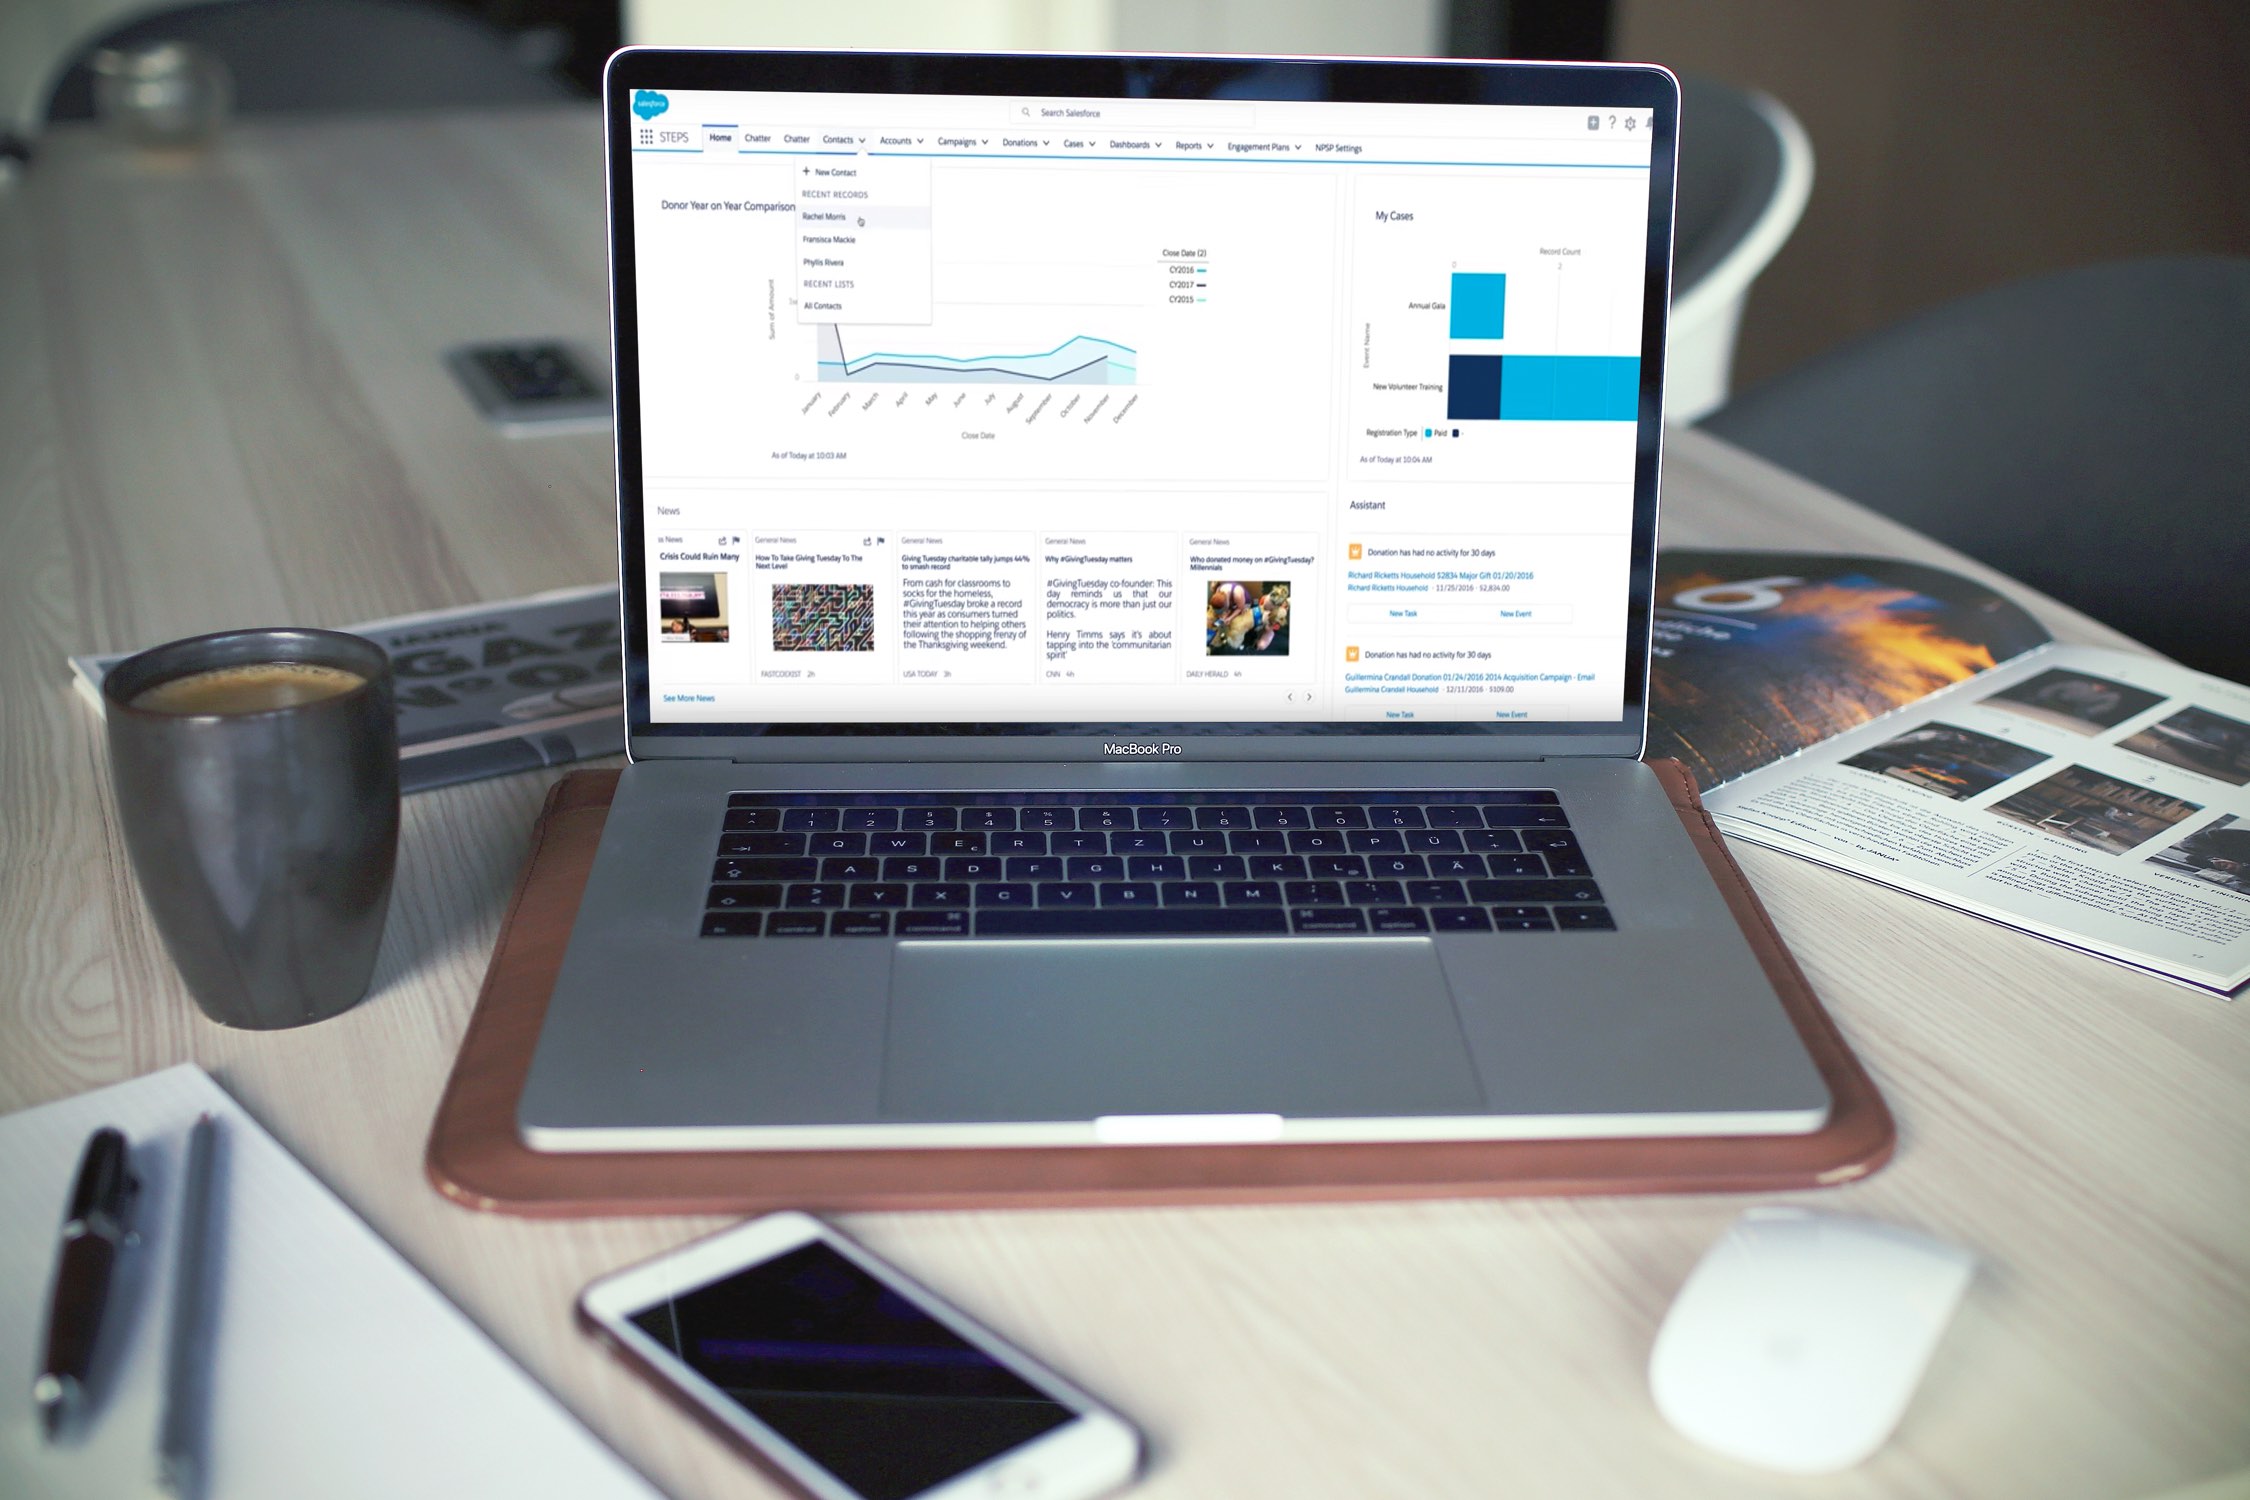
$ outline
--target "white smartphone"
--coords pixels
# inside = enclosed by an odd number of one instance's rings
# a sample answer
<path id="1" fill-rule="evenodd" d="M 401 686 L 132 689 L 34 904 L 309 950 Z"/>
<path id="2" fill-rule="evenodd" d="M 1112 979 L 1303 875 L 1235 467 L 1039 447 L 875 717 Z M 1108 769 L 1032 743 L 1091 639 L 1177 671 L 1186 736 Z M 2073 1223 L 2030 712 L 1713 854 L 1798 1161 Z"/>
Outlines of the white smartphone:
<path id="1" fill-rule="evenodd" d="M 823 1222 L 803 1213 L 782 1212 L 760 1218 L 594 1282 L 579 1298 L 580 1318 L 597 1337 L 769 1472 L 819 1500 L 1087 1500 L 1128 1483 L 1140 1466 L 1140 1436 L 1122 1417 Z"/>

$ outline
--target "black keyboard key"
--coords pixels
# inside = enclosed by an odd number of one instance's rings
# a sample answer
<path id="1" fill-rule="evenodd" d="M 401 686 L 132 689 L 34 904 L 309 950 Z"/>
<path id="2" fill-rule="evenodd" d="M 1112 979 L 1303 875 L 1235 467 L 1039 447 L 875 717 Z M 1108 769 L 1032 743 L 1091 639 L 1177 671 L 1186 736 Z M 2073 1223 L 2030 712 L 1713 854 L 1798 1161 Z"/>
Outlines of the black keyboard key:
<path id="1" fill-rule="evenodd" d="M 1365 918 L 1358 909 L 1346 907 L 1296 907 L 1291 909 L 1290 914 L 1294 930 L 1299 933 L 1357 933 L 1366 931 Z"/>
<path id="2" fill-rule="evenodd" d="M 1481 810 L 1473 806 L 1458 804 L 1432 806 L 1426 809 L 1427 824 L 1432 828 L 1469 829 L 1482 827 L 1484 823 Z"/>
<path id="3" fill-rule="evenodd" d="M 1412 880 L 1405 883 L 1405 896 L 1407 900 L 1425 906 L 1460 904 L 1468 900 L 1462 885 L 1458 880 Z"/>
<path id="4" fill-rule="evenodd" d="M 817 911 L 778 911 L 770 914 L 764 933 L 769 937 L 816 937 L 826 934 L 827 913 Z"/>
<path id="5" fill-rule="evenodd" d="M 1484 809 L 1487 825 L 1494 828 L 1567 827 L 1567 820 L 1559 806 L 1526 805 L 1522 806 L 1488 806 Z"/>
<path id="6" fill-rule="evenodd" d="M 966 809 L 961 813 L 960 825 L 964 830 L 995 831 L 1012 831 L 1017 827 L 1016 810 L 1012 807 L 979 806 Z"/>
<path id="7" fill-rule="evenodd" d="M 1226 903 L 1230 906 L 1278 906 L 1282 900 L 1282 886 L 1276 882 L 1258 881 L 1238 881 L 1226 884 L 1224 888 Z"/>
<path id="8" fill-rule="evenodd" d="M 884 860 L 882 874 L 885 879 L 914 881 L 937 880 L 942 872 L 942 860 L 935 855 L 894 856 Z"/>
<path id="9" fill-rule="evenodd" d="M 1196 809 L 1196 828 L 1201 829 L 1226 830 L 1246 830 L 1253 827 L 1252 815 L 1246 806 L 1232 805 L 1200 807 Z"/>
<path id="10" fill-rule="evenodd" d="M 1589 879 L 1493 879 L 1469 882 L 1470 899 L 1486 904 L 1507 903 L 1601 902 L 1603 898 L 1597 886 Z"/>
<path id="11" fill-rule="evenodd" d="M 1364 880 L 1344 882 L 1345 897 L 1353 905 L 1393 905 L 1402 903 L 1407 899 L 1399 883 L 1391 880 Z"/>
<path id="12" fill-rule="evenodd" d="M 1311 830 L 1287 834 L 1290 852 L 1308 855 L 1321 854 L 1342 854 L 1348 852 L 1345 833 L 1337 830 L 1316 828 Z"/>
<path id="13" fill-rule="evenodd" d="M 769 794 L 737 792 L 729 795 L 727 805 L 729 810 L 741 808 L 763 808 L 775 812 L 774 823 L 760 826 L 778 826 L 779 809 L 772 806 Z"/>
<path id="14" fill-rule="evenodd" d="M 1047 834 L 1041 832 L 1026 832 L 996 833 L 990 836 L 989 845 L 991 852 L 1005 856 L 1024 855 L 1042 855 L 1048 852 Z"/>
<path id="15" fill-rule="evenodd" d="M 938 832 L 931 835 L 931 852 L 939 854 L 982 854 L 986 852 L 986 834 L 979 832 L 966 832 L 950 833 Z"/>
<path id="16" fill-rule="evenodd" d="M 1419 829 L 1427 826 L 1420 806 L 1384 803 L 1370 809 L 1370 819 L 1372 826 L 1379 828 L 1406 829 Z"/>
<path id="17" fill-rule="evenodd" d="M 1069 832 L 1057 832 L 1050 835 L 1050 852 L 1060 855 L 1102 854 L 1108 852 L 1108 834 L 1102 831 L 1073 833 Z"/>
<path id="18" fill-rule="evenodd" d="M 1154 882 L 1116 881 L 1098 886 L 1101 906 L 1107 907 L 1156 906 L 1160 904 L 1159 885 Z"/>
<path id="19" fill-rule="evenodd" d="M 1043 908 L 1090 908 L 1097 904 L 1097 887 L 1094 883 L 1066 881 L 1044 884 L 1037 887 L 1038 903 Z"/>
<path id="20" fill-rule="evenodd" d="M 972 886 L 961 882 L 927 882 L 914 885 L 912 889 L 912 903 L 916 908 L 927 909 L 968 906 L 971 900 Z"/>
<path id="21" fill-rule="evenodd" d="M 1222 830 L 1174 830 L 1169 836 L 1169 851 L 1176 854 L 1213 854 L 1226 852 L 1226 835 Z"/>
<path id="22" fill-rule="evenodd" d="M 762 932 L 763 914 L 757 911 L 714 911 L 705 913 L 699 933 L 705 937 L 756 937 Z"/>
<path id="23" fill-rule="evenodd" d="M 1037 806 L 1021 809 L 1019 819 L 1019 827 L 1026 830 L 1070 830 L 1076 827 L 1075 810 L 1067 807 Z"/>
<path id="24" fill-rule="evenodd" d="M 1520 852 L 1522 845 L 1520 835 L 1513 830 L 1499 829 L 1469 830 L 1464 833 L 1464 841 L 1468 850 L 1478 852 Z"/>
<path id="25" fill-rule="evenodd" d="M 1116 831 L 1109 836 L 1109 853 L 1121 855 L 1164 855 L 1169 847 L 1166 833 L 1160 831 Z"/>
<path id="26" fill-rule="evenodd" d="M 1221 887 L 1215 882 L 1176 881 L 1164 883 L 1160 889 L 1165 906 L 1184 906 L 1207 907 L 1220 905 L 1222 900 Z"/>
<path id="27" fill-rule="evenodd" d="M 1399 879 L 1421 877 L 1427 873 L 1423 856 L 1416 854 L 1379 854 L 1366 857 L 1368 873 L 1373 878 Z"/>
<path id="28" fill-rule="evenodd" d="M 1035 885 L 1023 882 L 988 882 L 975 886 L 975 904 L 980 907 L 991 906 L 1030 906 L 1035 904 Z"/>
<path id="29" fill-rule="evenodd" d="M 1138 809 L 1137 827 L 1144 830 L 1170 830 L 1192 827 L 1192 810 L 1183 806 L 1145 806 Z"/>
<path id="30" fill-rule="evenodd" d="M 1549 873 L 1546 862 L 1541 855 L 1526 853 L 1513 855 L 1495 854 L 1487 858 L 1489 873 L 1497 878 L 1541 878 Z"/>
<path id="31" fill-rule="evenodd" d="M 1187 857 L 1187 867 L 1190 878 L 1200 880 L 1224 880 L 1244 878 L 1247 874 L 1246 862 L 1239 855 L 1199 854 Z"/>
<path id="32" fill-rule="evenodd" d="M 1555 924 L 1544 908 L 1530 908 L 1531 915 L 1502 915 L 1503 908 L 1493 908 L 1493 924 L 1498 931 L 1553 931 Z"/>
<path id="33" fill-rule="evenodd" d="M 841 825 L 843 830 L 867 832 L 895 830 L 898 826 L 899 810 L 894 807 L 862 807 L 844 809 Z"/>
<path id="34" fill-rule="evenodd" d="M 947 857 L 944 864 L 944 879 L 951 881 L 970 881 L 999 880 L 1003 874 L 1003 861 L 999 856 L 983 855 Z"/>
<path id="35" fill-rule="evenodd" d="M 1447 829 L 1429 830 L 1408 831 L 1404 836 L 1406 848 L 1410 851 L 1425 853 L 1437 853 L 1458 852 L 1465 848 L 1459 831 Z"/>
<path id="36" fill-rule="evenodd" d="M 969 913 L 966 909 L 943 910 L 927 910 L 911 909 L 898 914 L 894 924 L 894 931 L 899 937 L 966 936 L 969 930 Z"/>
<path id="37" fill-rule="evenodd" d="M 1590 868 L 1581 856 L 1551 853 L 1545 856 L 1550 872 L 1555 875 L 1581 878 L 1591 876 Z"/>
<path id="38" fill-rule="evenodd" d="M 840 814 L 836 808 L 790 808 L 784 812 L 781 826 L 784 830 L 803 831 L 825 831 L 836 830 L 840 823 Z"/>
<path id="39" fill-rule="evenodd" d="M 824 881 L 865 881 L 879 878 L 881 871 L 881 861 L 873 855 L 833 856 L 820 861 L 819 878 Z"/>
<path id="40" fill-rule="evenodd" d="M 1316 878 L 1364 878 L 1369 874 L 1366 862 L 1363 856 L 1342 854 L 1317 854 L 1304 856 L 1309 876 Z"/>
<path id="41" fill-rule="evenodd" d="M 1152 880 L 1159 881 L 1185 879 L 1187 862 L 1179 856 L 1162 855 L 1133 856 L 1127 860 L 1127 878 L 1135 880 Z"/>
<path id="42" fill-rule="evenodd" d="M 1522 836 L 1526 849 L 1543 852 L 1551 851 L 1577 854 L 1581 852 L 1576 835 L 1566 828 L 1558 829 L 1539 828 L 1524 831 Z"/>
<path id="43" fill-rule="evenodd" d="M 1491 931 L 1492 920 L 1485 910 L 1476 906 L 1436 907 L 1429 913 L 1436 931 Z"/>
<path id="44" fill-rule="evenodd" d="M 1311 807 L 1308 811 L 1311 824 L 1316 828 L 1349 829 L 1362 829 L 1371 825 L 1366 809 L 1355 805 L 1327 805 Z"/>
<path id="45" fill-rule="evenodd" d="M 859 832 L 835 832 L 831 833 L 816 833 L 808 836 L 807 852 L 816 856 L 853 855 L 867 852 L 867 834 Z"/>
<path id="46" fill-rule="evenodd" d="M 1244 857 L 1248 873 L 1252 878 L 1269 879 L 1302 879 L 1308 876 L 1304 857 L 1290 854 L 1258 854 Z"/>
<path id="47" fill-rule="evenodd" d="M 868 848 L 871 853 L 883 855 L 913 855 L 927 853 L 929 834 L 912 830 L 911 832 L 876 832 L 870 836 Z"/>
<path id="48" fill-rule="evenodd" d="M 1431 855 L 1427 860 L 1429 876 L 1443 878 L 1471 878 L 1487 874 L 1487 869 L 1484 856 L 1477 854 Z"/>
<path id="49" fill-rule="evenodd" d="M 1554 909 L 1558 924 L 1563 930 L 1615 930 L 1615 922 L 1606 906 L 1590 905 L 1586 906 L 1562 906 Z"/>
<path id="50" fill-rule="evenodd" d="M 780 827 L 780 812 L 778 808 L 764 807 L 760 808 L 731 808 L 726 812 L 723 827 L 727 831 L 776 830 Z"/>
<path id="51" fill-rule="evenodd" d="M 950 807 L 928 806 L 911 806 L 901 810 L 900 827 L 905 830 L 948 831 L 958 827 L 957 809 Z"/>
<path id="52" fill-rule="evenodd" d="M 1285 894 L 1289 903 L 1298 906 L 1339 906 L 1346 903 L 1342 884 L 1334 881 L 1307 880 L 1285 883 Z"/>
<path id="53" fill-rule="evenodd" d="M 1082 830 L 1128 830 L 1136 827 L 1133 809 L 1122 806 L 1093 806 L 1080 808 L 1078 814 L 1078 827 Z"/>
<path id="54" fill-rule="evenodd" d="M 1301 806 L 1275 805 L 1262 805 L 1253 809 L 1253 827 L 1260 829 L 1291 831 L 1306 829 L 1311 826 L 1308 808 Z"/>
<path id="55" fill-rule="evenodd" d="M 803 833 L 772 832 L 723 833 L 717 852 L 722 856 L 796 855 L 805 853 L 807 835 Z"/>
<path id="56" fill-rule="evenodd" d="M 1214 936 L 1287 932 L 1287 921 L 1279 908 L 1171 906 L 1160 907 L 1056 908 L 1044 906 L 1035 910 L 990 909 L 977 912 L 976 933 L 981 937 Z"/>
<path id="57" fill-rule="evenodd" d="M 905 882 L 863 882 L 851 886 L 849 903 L 852 907 L 866 909 L 898 909 L 907 906 L 910 887 Z"/>
<path id="58" fill-rule="evenodd" d="M 750 858 L 721 862 L 721 871 L 730 881 L 789 881 L 814 879 L 818 872 L 818 862 L 810 857 L 793 858 Z"/>
<path id="59" fill-rule="evenodd" d="M 711 886 L 707 898 L 707 910 L 729 910 L 778 907 L 781 903 L 782 887 L 777 884 L 722 883 Z"/>
<path id="60" fill-rule="evenodd" d="M 1504 905 L 1492 907 L 1492 915 L 1498 918 L 1544 918 L 1547 914 L 1547 908 L 1542 905 Z"/>
<path id="61" fill-rule="evenodd" d="M 1288 835 L 1280 831 L 1260 830 L 1237 830 L 1228 834 L 1228 851 L 1239 854 L 1263 854 L 1286 852 Z"/>
<path id="62" fill-rule="evenodd" d="M 1066 867 L 1067 878 L 1072 881 L 1097 881 L 1122 879 L 1126 875 L 1124 858 L 1104 855 L 1074 857 L 1068 860 Z"/>
<path id="63" fill-rule="evenodd" d="M 1369 829 L 1365 830 L 1352 830 L 1346 833 L 1347 848 L 1352 852 L 1365 853 L 1400 852 L 1405 851 L 1404 836 L 1400 831 L 1391 829 Z"/>
<path id="64" fill-rule="evenodd" d="M 830 935 L 838 937 L 886 936 L 889 931 L 891 912 L 880 910 L 839 910 L 831 916 Z"/>
<path id="65" fill-rule="evenodd" d="M 1064 862 L 1061 858 L 1038 856 L 1021 856 L 1007 859 L 1005 866 L 1005 878 L 1014 881 L 1048 881 L 1063 879 Z"/>
<path id="66" fill-rule="evenodd" d="M 1369 908 L 1366 914 L 1370 929 L 1376 933 L 1423 933 L 1431 930 L 1429 920 L 1421 910 L 1411 907 L 1377 907 Z"/>
<path id="67" fill-rule="evenodd" d="M 792 909 L 833 908 L 845 905 L 849 889 L 845 884 L 831 882 L 793 883 L 786 890 L 785 904 Z"/>

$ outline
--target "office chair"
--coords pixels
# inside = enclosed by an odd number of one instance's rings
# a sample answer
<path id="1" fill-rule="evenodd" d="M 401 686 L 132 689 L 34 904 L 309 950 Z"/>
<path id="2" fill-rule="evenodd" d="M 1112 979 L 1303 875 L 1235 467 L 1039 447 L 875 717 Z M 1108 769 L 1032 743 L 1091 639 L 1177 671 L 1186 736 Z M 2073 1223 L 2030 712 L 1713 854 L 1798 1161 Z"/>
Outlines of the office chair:
<path id="1" fill-rule="evenodd" d="M 1740 395 L 1702 422 L 1705 429 L 1971 554 L 2194 668 L 2250 682 L 2250 613 L 2243 602 L 2250 573 L 2250 258 L 2165 257 L 2098 265 L 2026 280 L 1951 302 L 1813 359 Z"/>
<path id="2" fill-rule="evenodd" d="M 141 17 L 85 44 L 65 66 L 49 98 L 47 120 L 90 118 L 94 112 L 90 57 L 101 48 L 124 48 L 162 41 L 188 42 L 221 58 L 233 80 L 233 109 L 240 114 L 430 108 L 555 102 L 577 96 L 565 80 L 521 58 L 510 37 L 472 15 L 423 0 L 206 0 Z"/>
<path id="3" fill-rule="evenodd" d="M 1811 144 L 1794 116 L 1776 100 L 1700 78 L 1683 78 L 1672 306 L 1668 329 L 1665 400 L 1668 421 L 1694 422 L 1727 399 L 1737 333 L 1750 286 L 1787 241 L 1802 216 L 1815 174 Z"/>

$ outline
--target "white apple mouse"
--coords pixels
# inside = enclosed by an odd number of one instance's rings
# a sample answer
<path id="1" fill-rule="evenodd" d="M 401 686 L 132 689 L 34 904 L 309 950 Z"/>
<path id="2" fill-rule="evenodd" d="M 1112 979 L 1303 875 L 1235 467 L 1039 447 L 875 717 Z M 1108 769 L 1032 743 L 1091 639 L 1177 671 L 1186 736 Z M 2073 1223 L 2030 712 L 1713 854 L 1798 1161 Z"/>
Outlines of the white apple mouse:
<path id="1" fill-rule="evenodd" d="M 1680 1290 L 1657 1336 L 1650 1359 L 1649 1382 L 1658 1409 L 1684 1436 L 1722 1454 L 1774 1470 L 1809 1475 L 1844 1470 L 1869 1458 L 1893 1432 L 1972 1276 L 1973 1255 L 1913 1231 L 1873 1221 L 1776 1206 L 1749 1209 L 1705 1256 Z"/>

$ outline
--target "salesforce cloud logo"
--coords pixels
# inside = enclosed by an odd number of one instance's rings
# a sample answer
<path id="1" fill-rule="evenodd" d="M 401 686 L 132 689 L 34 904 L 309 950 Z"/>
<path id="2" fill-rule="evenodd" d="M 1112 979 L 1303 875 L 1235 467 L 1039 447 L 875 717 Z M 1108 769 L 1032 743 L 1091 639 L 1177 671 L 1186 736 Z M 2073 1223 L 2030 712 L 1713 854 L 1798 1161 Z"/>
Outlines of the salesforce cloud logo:
<path id="1" fill-rule="evenodd" d="M 654 90 L 637 89 L 633 97 L 631 107 L 634 113 L 644 121 L 651 120 L 667 111 L 669 104 L 668 97 Z"/>

